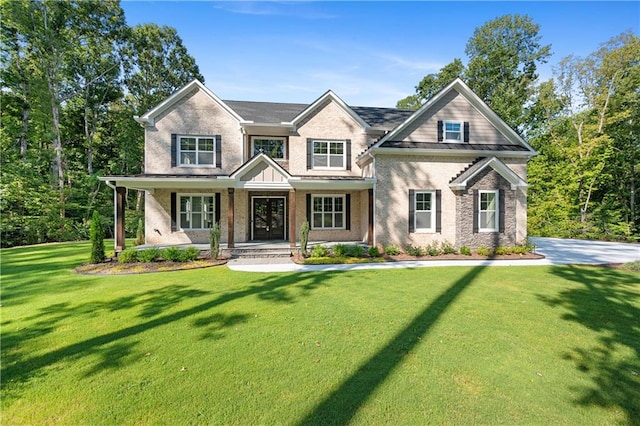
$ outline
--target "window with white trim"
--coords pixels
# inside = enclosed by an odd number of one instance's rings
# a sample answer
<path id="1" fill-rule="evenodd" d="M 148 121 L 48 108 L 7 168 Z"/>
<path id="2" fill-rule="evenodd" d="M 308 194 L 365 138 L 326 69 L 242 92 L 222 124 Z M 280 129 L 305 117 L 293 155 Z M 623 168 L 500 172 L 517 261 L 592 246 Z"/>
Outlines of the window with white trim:
<path id="1" fill-rule="evenodd" d="M 312 221 L 311 225 L 312 229 L 345 229 L 345 196 L 343 195 L 338 196 L 332 195 L 312 195 L 312 213 L 311 217 Z"/>
<path id="2" fill-rule="evenodd" d="M 215 208 L 213 195 L 179 195 L 179 226 L 183 229 L 205 229 L 212 228 L 214 221 L 214 216 Z"/>
<path id="3" fill-rule="evenodd" d="M 479 214 L 478 221 L 478 229 L 482 232 L 497 232 L 499 228 L 499 202 L 498 204 L 499 191 L 495 190 L 490 191 L 479 191 L 478 196 L 479 196 L 478 205 L 479 206 L 478 213 Z"/>
<path id="4" fill-rule="evenodd" d="M 179 157 L 181 166 L 198 166 L 196 165 L 213 166 L 215 163 L 215 137 L 209 137 L 185 136 L 179 136 Z"/>
<path id="5" fill-rule="evenodd" d="M 414 229 L 418 232 L 435 232 L 435 222 L 436 215 L 435 206 L 436 196 L 435 191 L 416 191 L 414 198 L 415 206 L 414 215 Z"/>
<path id="6" fill-rule="evenodd" d="M 263 152 L 273 159 L 285 159 L 286 145 L 286 139 L 282 137 L 252 137 L 252 149 L 253 155 Z"/>
<path id="7" fill-rule="evenodd" d="M 454 121 L 444 121 L 444 140 L 451 142 L 462 142 L 462 128 L 463 130 L 462 122 Z"/>
<path id="8" fill-rule="evenodd" d="M 313 168 L 326 169 L 346 169 L 346 141 L 313 140 Z"/>

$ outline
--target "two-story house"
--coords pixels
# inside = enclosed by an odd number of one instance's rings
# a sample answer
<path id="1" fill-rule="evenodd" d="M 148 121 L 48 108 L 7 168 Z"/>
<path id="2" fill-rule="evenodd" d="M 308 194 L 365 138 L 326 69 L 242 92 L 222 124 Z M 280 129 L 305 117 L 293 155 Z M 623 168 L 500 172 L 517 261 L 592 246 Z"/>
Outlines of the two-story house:
<path id="1" fill-rule="evenodd" d="M 423 245 L 445 240 L 459 247 L 514 245 L 526 239 L 526 192 L 527 160 L 537 153 L 460 80 L 456 79 L 418 110 L 349 106 L 330 90 L 310 104 L 297 104 L 222 100 L 198 81 L 193 81 L 136 120 L 145 127 L 145 174 L 130 176 L 109 176 L 101 178 L 115 189 L 116 251 L 124 248 L 124 197 L 127 187 L 146 191 L 145 204 L 146 244 L 208 243 L 211 224 L 221 223 L 222 241 L 232 248 L 235 243 L 261 240 L 288 241 L 293 248 L 298 243 L 300 226 L 306 219 L 310 225 L 309 241 L 360 241 L 373 245 Z"/>

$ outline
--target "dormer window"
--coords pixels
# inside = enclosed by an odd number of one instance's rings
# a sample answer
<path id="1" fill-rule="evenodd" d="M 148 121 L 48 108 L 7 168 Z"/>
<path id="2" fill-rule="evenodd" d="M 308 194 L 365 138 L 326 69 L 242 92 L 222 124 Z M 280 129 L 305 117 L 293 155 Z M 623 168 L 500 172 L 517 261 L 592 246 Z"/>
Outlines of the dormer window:
<path id="1" fill-rule="evenodd" d="M 445 129 L 444 140 L 448 142 L 462 142 L 462 122 L 446 121 L 444 123 Z"/>

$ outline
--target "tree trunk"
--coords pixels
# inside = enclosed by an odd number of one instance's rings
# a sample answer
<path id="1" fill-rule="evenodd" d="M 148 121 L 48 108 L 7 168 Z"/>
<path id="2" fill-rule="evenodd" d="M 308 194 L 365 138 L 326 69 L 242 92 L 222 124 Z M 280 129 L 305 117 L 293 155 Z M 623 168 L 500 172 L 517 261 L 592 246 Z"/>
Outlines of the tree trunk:
<path id="1" fill-rule="evenodd" d="M 22 125 L 20 139 L 20 154 L 23 160 L 25 159 L 27 153 L 28 143 L 27 135 L 28 131 L 28 124 L 29 120 L 30 110 L 29 104 L 25 102 L 23 107 L 22 114 Z"/>

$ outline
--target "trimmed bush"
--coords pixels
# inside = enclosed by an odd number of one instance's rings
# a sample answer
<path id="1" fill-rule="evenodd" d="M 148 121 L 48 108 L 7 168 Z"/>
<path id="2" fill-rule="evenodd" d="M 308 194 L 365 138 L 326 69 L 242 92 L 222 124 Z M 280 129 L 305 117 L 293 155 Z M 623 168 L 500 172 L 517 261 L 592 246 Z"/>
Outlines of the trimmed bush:
<path id="1" fill-rule="evenodd" d="M 333 255 L 338 257 L 342 257 L 347 256 L 348 250 L 348 246 L 341 244 L 337 244 L 339 245 L 334 245 L 332 248 Z"/>
<path id="2" fill-rule="evenodd" d="M 460 248 L 460 252 L 462 255 L 471 256 L 472 252 L 471 248 L 467 246 L 463 246 Z"/>
<path id="3" fill-rule="evenodd" d="M 476 252 L 478 255 L 485 256 L 490 256 L 492 255 L 492 251 L 488 248 L 484 246 L 481 246 L 477 248 Z"/>
<path id="4" fill-rule="evenodd" d="M 494 252 L 495 255 L 509 255 L 513 253 L 513 249 L 512 247 L 508 247 L 500 246 L 496 248 Z"/>
<path id="5" fill-rule="evenodd" d="M 437 256 L 443 253 L 440 250 L 438 241 L 435 241 L 426 247 L 426 253 L 430 256 Z"/>
<path id="6" fill-rule="evenodd" d="M 364 254 L 364 249 L 362 246 L 358 245 L 352 245 L 347 247 L 347 256 L 351 257 L 355 257 L 358 258 L 363 256 Z"/>
<path id="7" fill-rule="evenodd" d="M 378 247 L 374 246 L 370 246 L 368 250 L 368 255 L 373 258 L 380 257 L 380 255 L 381 255 L 379 250 Z"/>
<path id="8" fill-rule="evenodd" d="M 446 240 L 441 243 L 441 250 L 443 254 L 457 254 L 457 250 L 454 245 L 447 240 Z"/>
<path id="9" fill-rule="evenodd" d="M 401 253 L 400 249 L 397 245 L 393 244 L 391 244 L 384 247 L 384 253 L 387 255 L 398 255 Z"/>
<path id="10" fill-rule="evenodd" d="M 90 263 L 95 264 L 104 262 L 106 258 L 104 246 L 104 228 L 98 212 L 94 210 L 92 216 L 90 231 L 91 248 Z"/>
<path id="11" fill-rule="evenodd" d="M 173 247 L 168 247 L 162 250 L 161 255 L 164 260 L 169 261 L 175 262 L 179 262 L 181 258 L 181 251 L 179 247 L 171 246 Z"/>
<path id="12" fill-rule="evenodd" d="M 180 251 L 179 261 L 182 262 L 190 262 L 196 260 L 200 254 L 200 252 L 197 248 L 193 247 L 189 247 Z"/>
<path id="13" fill-rule="evenodd" d="M 137 259 L 141 262 L 147 263 L 157 261 L 160 256 L 160 250 L 157 248 L 149 248 L 151 249 L 147 249 L 138 251 Z"/>
<path id="14" fill-rule="evenodd" d="M 130 249 L 126 249 L 119 254 L 118 258 L 118 262 L 121 263 L 134 263 L 138 262 L 138 258 L 139 252 L 137 249 L 133 248 L 128 248 Z"/>
<path id="15" fill-rule="evenodd" d="M 326 257 L 328 254 L 328 249 L 325 247 L 321 245 L 317 245 L 315 246 L 314 246 L 311 253 L 311 257 L 317 258 L 318 257 Z"/>
<path id="16" fill-rule="evenodd" d="M 422 256 L 424 253 L 422 247 L 418 246 L 409 245 L 405 248 L 405 252 L 409 255 L 414 256 Z"/>

